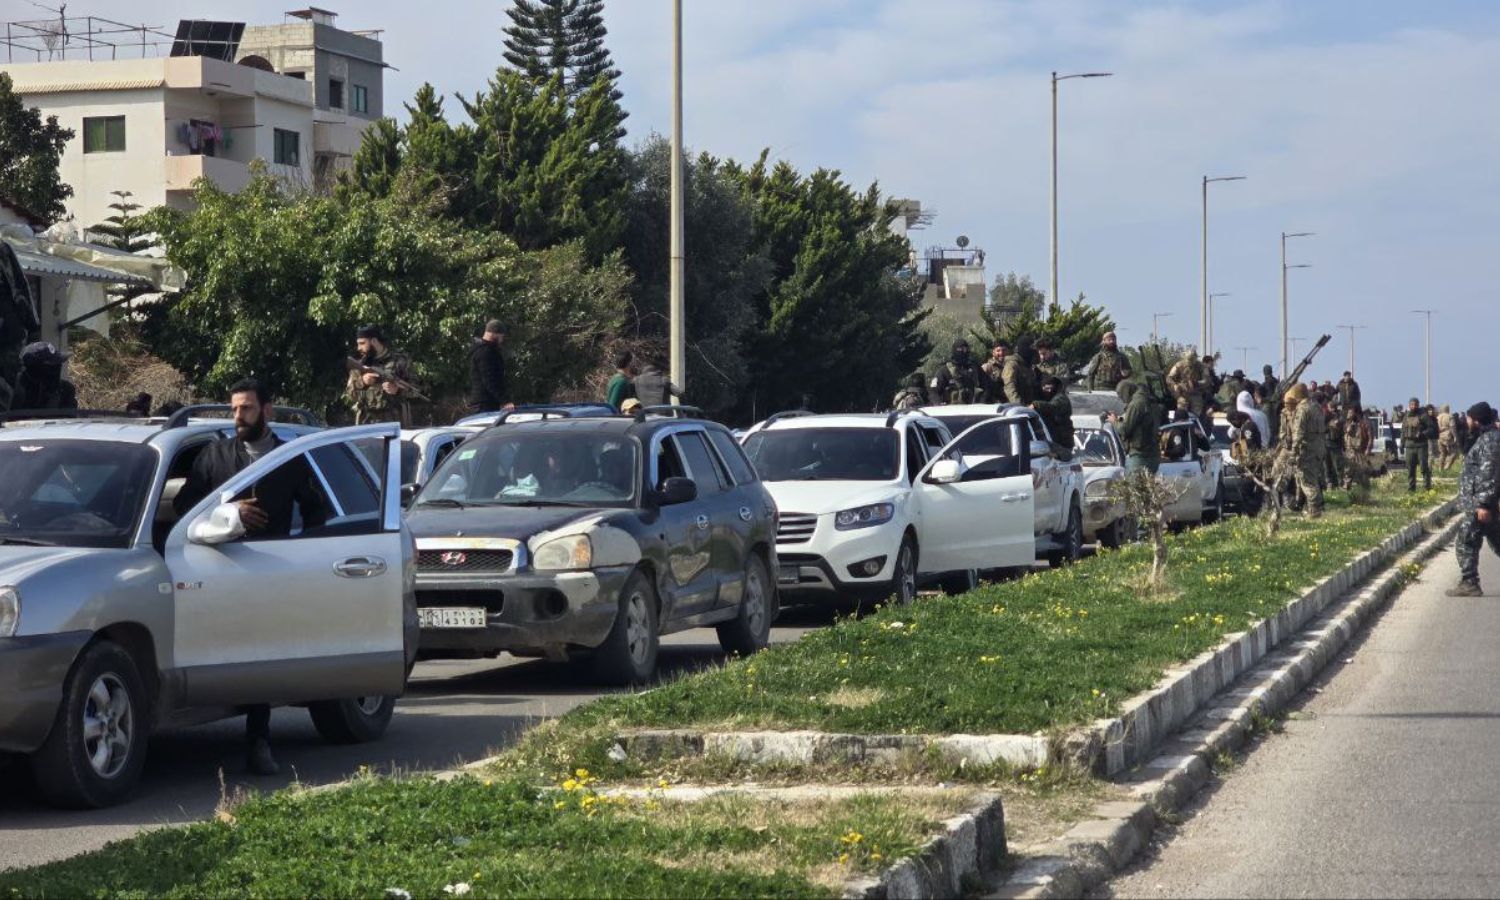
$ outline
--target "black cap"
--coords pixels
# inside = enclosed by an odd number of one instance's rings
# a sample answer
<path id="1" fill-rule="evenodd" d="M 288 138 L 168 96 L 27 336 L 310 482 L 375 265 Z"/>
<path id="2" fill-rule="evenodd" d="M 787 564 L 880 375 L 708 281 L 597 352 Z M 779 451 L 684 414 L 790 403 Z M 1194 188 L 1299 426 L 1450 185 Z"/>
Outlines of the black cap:
<path id="1" fill-rule="evenodd" d="M 1481 401 L 1468 408 L 1467 415 L 1484 425 L 1492 425 L 1495 423 L 1496 413 L 1489 403 L 1485 401 Z"/>
<path id="2" fill-rule="evenodd" d="M 356 330 L 356 337 L 364 339 L 375 339 L 384 342 L 383 333 L 379 325 L 374 324 L 362 324 Z"/>
<path id="3" fill-rule="evenodd" d="M 51 342 L 39 341 L 26 345 L 23 349 L 21 355 L 21 361 L 23 365 L 31 366 L 46 365 L 61 365 L 70 355 L 62 352 Z"/>
<path id="4" fill-rule="evenodd" d="M 502 321 L 497 319 L 490 319 L 485 326 L 485 332 L 490 333 L 504 335 L 507 331 Z"/>

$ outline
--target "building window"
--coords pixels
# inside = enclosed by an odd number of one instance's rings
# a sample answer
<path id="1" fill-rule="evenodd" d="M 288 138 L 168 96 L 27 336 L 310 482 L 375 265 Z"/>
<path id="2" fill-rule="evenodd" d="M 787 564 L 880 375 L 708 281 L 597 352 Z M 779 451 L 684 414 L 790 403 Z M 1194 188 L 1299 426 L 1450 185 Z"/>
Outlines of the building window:
<path id="1" fill-rule="evenodd" d="M 123 116 L 85 117 L 83 123 L 85 153 L 106 152 L 123 152 L 126 148 L 125 117 Z"/>
<path id="2" fill-rule="evenodd" d="M 300 166 L 300 136 L 299 132 L 276 128 L 274 132 L 274 163 L 291 166 Z"/>
<path id="3" fill-rule="evenodd" d="M 335 109 L 344 109 L 344 81 L 336 79 L 329 79 L 329 107 Z"/>
<path id="4" fill-rule="evenodd" d="M 359 113 L 368 113 L 368 94 L 366 86 L 356 84 L 352 86 L 352 101 L 353 111 Z"/>

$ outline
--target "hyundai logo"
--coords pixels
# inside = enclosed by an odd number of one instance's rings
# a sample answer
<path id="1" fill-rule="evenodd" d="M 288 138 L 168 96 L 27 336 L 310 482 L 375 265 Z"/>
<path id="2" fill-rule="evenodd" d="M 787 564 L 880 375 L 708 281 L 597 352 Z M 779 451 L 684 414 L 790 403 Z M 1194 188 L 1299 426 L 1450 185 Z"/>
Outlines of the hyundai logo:
<path id="1" fill-rule="evenodd" d="M 440 561 L 447 566 L 460 566 L 466 563 L 468 558 L 466 553 L 457 551 L 451 551 L 441 554 Z"/>

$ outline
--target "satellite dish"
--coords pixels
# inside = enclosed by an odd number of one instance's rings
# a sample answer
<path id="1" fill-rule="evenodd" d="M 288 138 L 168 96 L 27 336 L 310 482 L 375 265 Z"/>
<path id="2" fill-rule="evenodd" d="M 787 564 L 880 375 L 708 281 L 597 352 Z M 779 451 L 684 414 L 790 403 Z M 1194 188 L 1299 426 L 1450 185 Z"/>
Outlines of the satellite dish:
<path id="1" fill-rule="evenodd" d="M 969 245 L 970 241 L 968 237 L 964 235 L 960 235 L 956 240 L 957 246 L 961 249 L 965 248 Z"/>

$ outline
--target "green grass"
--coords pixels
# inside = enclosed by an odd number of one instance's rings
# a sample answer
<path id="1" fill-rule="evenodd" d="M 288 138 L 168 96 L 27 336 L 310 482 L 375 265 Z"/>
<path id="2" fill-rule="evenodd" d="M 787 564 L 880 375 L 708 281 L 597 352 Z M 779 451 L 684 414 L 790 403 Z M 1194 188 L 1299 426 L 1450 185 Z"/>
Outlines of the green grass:
<path id="1" fill-rule="evenodd" d="M 554 771 L 576 759 L 620 777 L 631 776 L 633 763 L 611 763 L 605 755 L 609 736 L 622 728 L 801 729 L 862 733 L 1023 733 L 1057 730 L 1115 713 L 1122 701 L 1156 684 L 1165 668 L 1192 658 L 1282 607 L 1313 584 L 1412 520 L 1414 511 L 1442 501 L 1437 492 L 1407 496 L 1403 488 L 1381 483 L 1368 504 L 1352 505 L 1342 492 L 1329 492 L 1327 516 L 1314 522 L 1289 514 L 1275 540 L 1267 538 L 1260 520 L 1236 519 L 1172 537 L 1167 591 L 1152 597 L 1141 587 L 1151 551 L 1142 545 L 1104 554 L 1067 569 L 1040 573 L 954 598 L 925 598 L 908 608 L 886 608 L 859 619 L 849 618 L 783 646 L 634 695 L 607 698 L 579 708 L 528 736 L 503 765 L 516 771 Z"/>
<path id="2" fill-rule="evenodd" d="M 974 797 L 964 792 L 917 796 L 869 794 L 833 801 L 795 803 L 725 795 L 690 804 L 649 797 L 626 800 L 600 796 L 589 783 L 544 791 L 512 781 L 484 782 L 470 777 L 447 782 L 365 778 L 344 789 L 314 793 L 284 792 L 248 801 L 212 822 L 151 832 L 85 856 L 24 871 L 0 873 L 0 897 L 197 897 L 202 896 L 379 898 L 396 888 L 415 897 L 447 897 L 465 883 L 473 896 L 836 896 L 843 881 L 913 852 Z"/>

